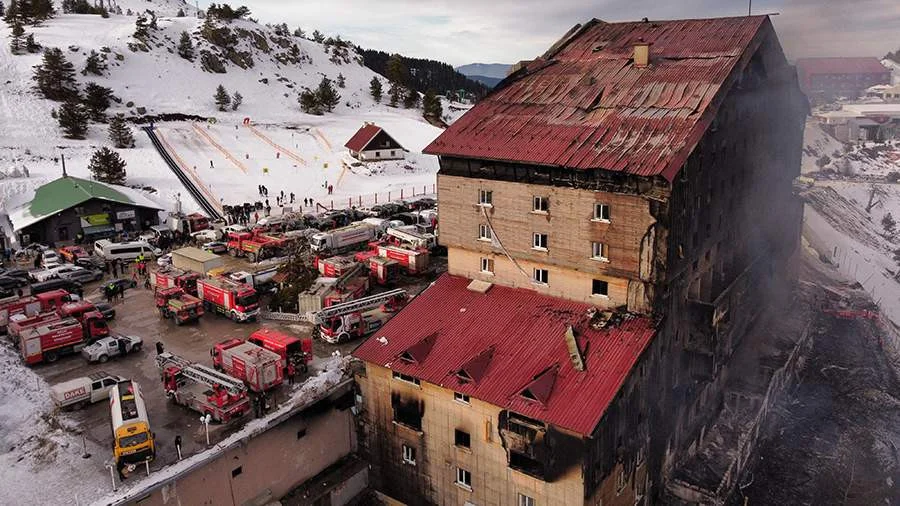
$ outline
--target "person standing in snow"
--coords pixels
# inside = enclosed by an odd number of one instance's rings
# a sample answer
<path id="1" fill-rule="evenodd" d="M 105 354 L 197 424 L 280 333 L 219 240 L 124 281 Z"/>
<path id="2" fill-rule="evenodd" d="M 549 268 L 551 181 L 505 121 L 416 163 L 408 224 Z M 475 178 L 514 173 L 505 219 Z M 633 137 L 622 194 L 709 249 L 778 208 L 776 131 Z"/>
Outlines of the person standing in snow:
<path id="1" fill-rule="evenodd" d="M 292 205 L 295 201 L 295 195 L 292 191 L 290 194 L 290 202 Z"/>

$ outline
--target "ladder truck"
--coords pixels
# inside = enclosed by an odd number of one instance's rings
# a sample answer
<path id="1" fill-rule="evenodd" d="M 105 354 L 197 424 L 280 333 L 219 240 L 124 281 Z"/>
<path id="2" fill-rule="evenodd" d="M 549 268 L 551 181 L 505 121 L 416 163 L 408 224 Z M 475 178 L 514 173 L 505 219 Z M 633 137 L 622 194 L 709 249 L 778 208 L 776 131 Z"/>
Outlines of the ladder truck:
<path id="1" fill-rule="evenodd" d="M 192 409 L 205 415 L 209 414 L 216 422 L 225 423 L 248 414 L 251 407 L 247 389 L 243 381 L 204 365 L 193 362 L 168 352 L 157 354 L 156 360 L 167 396 L 175 403 Z"/>
<path id="2" fill-rule="evenodd" d="M 314 313 L 308 314 L 310 321 L 315 324 L 319 335 L 326 342 L 333 344 L 344 342 L 371 334 L 380 328 L 401 308 L 406 304 L 408 298 L 406 290 L 396 289 L 374 295 L 331 306 Z"/>

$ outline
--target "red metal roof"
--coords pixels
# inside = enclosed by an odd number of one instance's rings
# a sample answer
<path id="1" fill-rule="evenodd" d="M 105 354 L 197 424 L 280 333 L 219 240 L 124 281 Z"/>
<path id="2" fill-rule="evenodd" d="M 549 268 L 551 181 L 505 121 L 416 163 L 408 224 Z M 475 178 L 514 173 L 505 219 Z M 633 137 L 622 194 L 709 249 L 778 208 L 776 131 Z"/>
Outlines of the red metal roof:
<path id="1" fill-rule="evenodd" d="M 854 74 L 887 73 L 891 71 L 883 66 L 877 58 L 873 57 L 842 58 L 836 57 L 829 57 L 827 58 L 801 58 L 796 61 L 796 66 L 801 75 L 830 74 Z"/>
<path id="2" fill-rule="evenodd" d="M 453 124 L 426 149 L 425 153 L 585 169 L 602 169 L 646 176 L 662 175 L 671 181 L 710 123 L 718 106 L 714 100 L 738 64 L 747 60 L 762 27 L 772 28 L 766 16 L 715 19 L 610 23 L 595 20 L 587 24 L 557 51 L 532 62 L 525 74 L 485 98 Z M 631 62 L 634 44 L 642 40 L 650 43 L 651 65 L 646 68 L 635 67 Z"/>
<path id="3" fill-rule="evenodd" d="M 466 289 L 471 280 L 445 274 L 354 352 L 356 357 L 545 422 L 585 435 L 591 434 L 655 333 L 652 321 L 642 317 L 629 317 L 614 327 L 595 330 L 589 324 L 590 305 L 546 296 L 530 290 L 493 286 L 484 294 Z M 577 371 L 570 360 L 565 335 L 568 325 L 573 326 L 586 366 L 584 371 Z"/>
<path id="4" fill-rule="evenodd" d="M 345 145 L 349 150 L 359 152 L 363 150 L 382 129 L 374 124 L 366 124 L 358 130 Z"/>

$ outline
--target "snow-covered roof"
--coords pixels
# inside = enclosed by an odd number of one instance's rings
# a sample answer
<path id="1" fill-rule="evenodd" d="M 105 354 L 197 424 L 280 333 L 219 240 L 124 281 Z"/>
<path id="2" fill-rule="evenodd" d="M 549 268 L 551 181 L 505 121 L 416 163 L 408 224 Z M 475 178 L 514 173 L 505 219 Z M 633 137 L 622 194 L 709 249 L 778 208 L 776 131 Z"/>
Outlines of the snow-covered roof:
<path id="1" fill-rule="evenodd" d="M 13 225 L 14 231 L 19 231 L 59 212 L 73 207 L 92 199 L 98 199 L 157 210 L 163 210 L 164 208 L 137 190 L 125 186 L 111 185 L 69 176 L 65 176 L 37 188 L 29 201 L 9 211 L 9 218 Z"/>

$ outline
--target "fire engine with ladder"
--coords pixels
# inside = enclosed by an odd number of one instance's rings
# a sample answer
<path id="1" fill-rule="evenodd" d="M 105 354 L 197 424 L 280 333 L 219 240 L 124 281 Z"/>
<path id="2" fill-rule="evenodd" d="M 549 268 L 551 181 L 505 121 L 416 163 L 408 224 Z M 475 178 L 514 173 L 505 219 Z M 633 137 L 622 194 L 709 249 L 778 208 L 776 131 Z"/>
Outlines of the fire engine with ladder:
<path id="1" fill-rule="evenodd" d="M 407 292 L 402 289 L 397 289 L 327 307 L 319 311 L 308 315 L 311 322 L 315 324 L 320 337 L 326 342 L 334 344 L 369 335 L 383 326 L 408 301 Z"/>
<path id="2" fill-rule="evenodd" d="M 225 423 L 250 413 L 250 402 L 247 389 L 243 381 L 204 365 L 193 362 L 168 352 L 157 354 L 156 360 L 167 396 L 177 404 L 188 407 L 205 415 L 209 414 L 216 422 Z"/>

